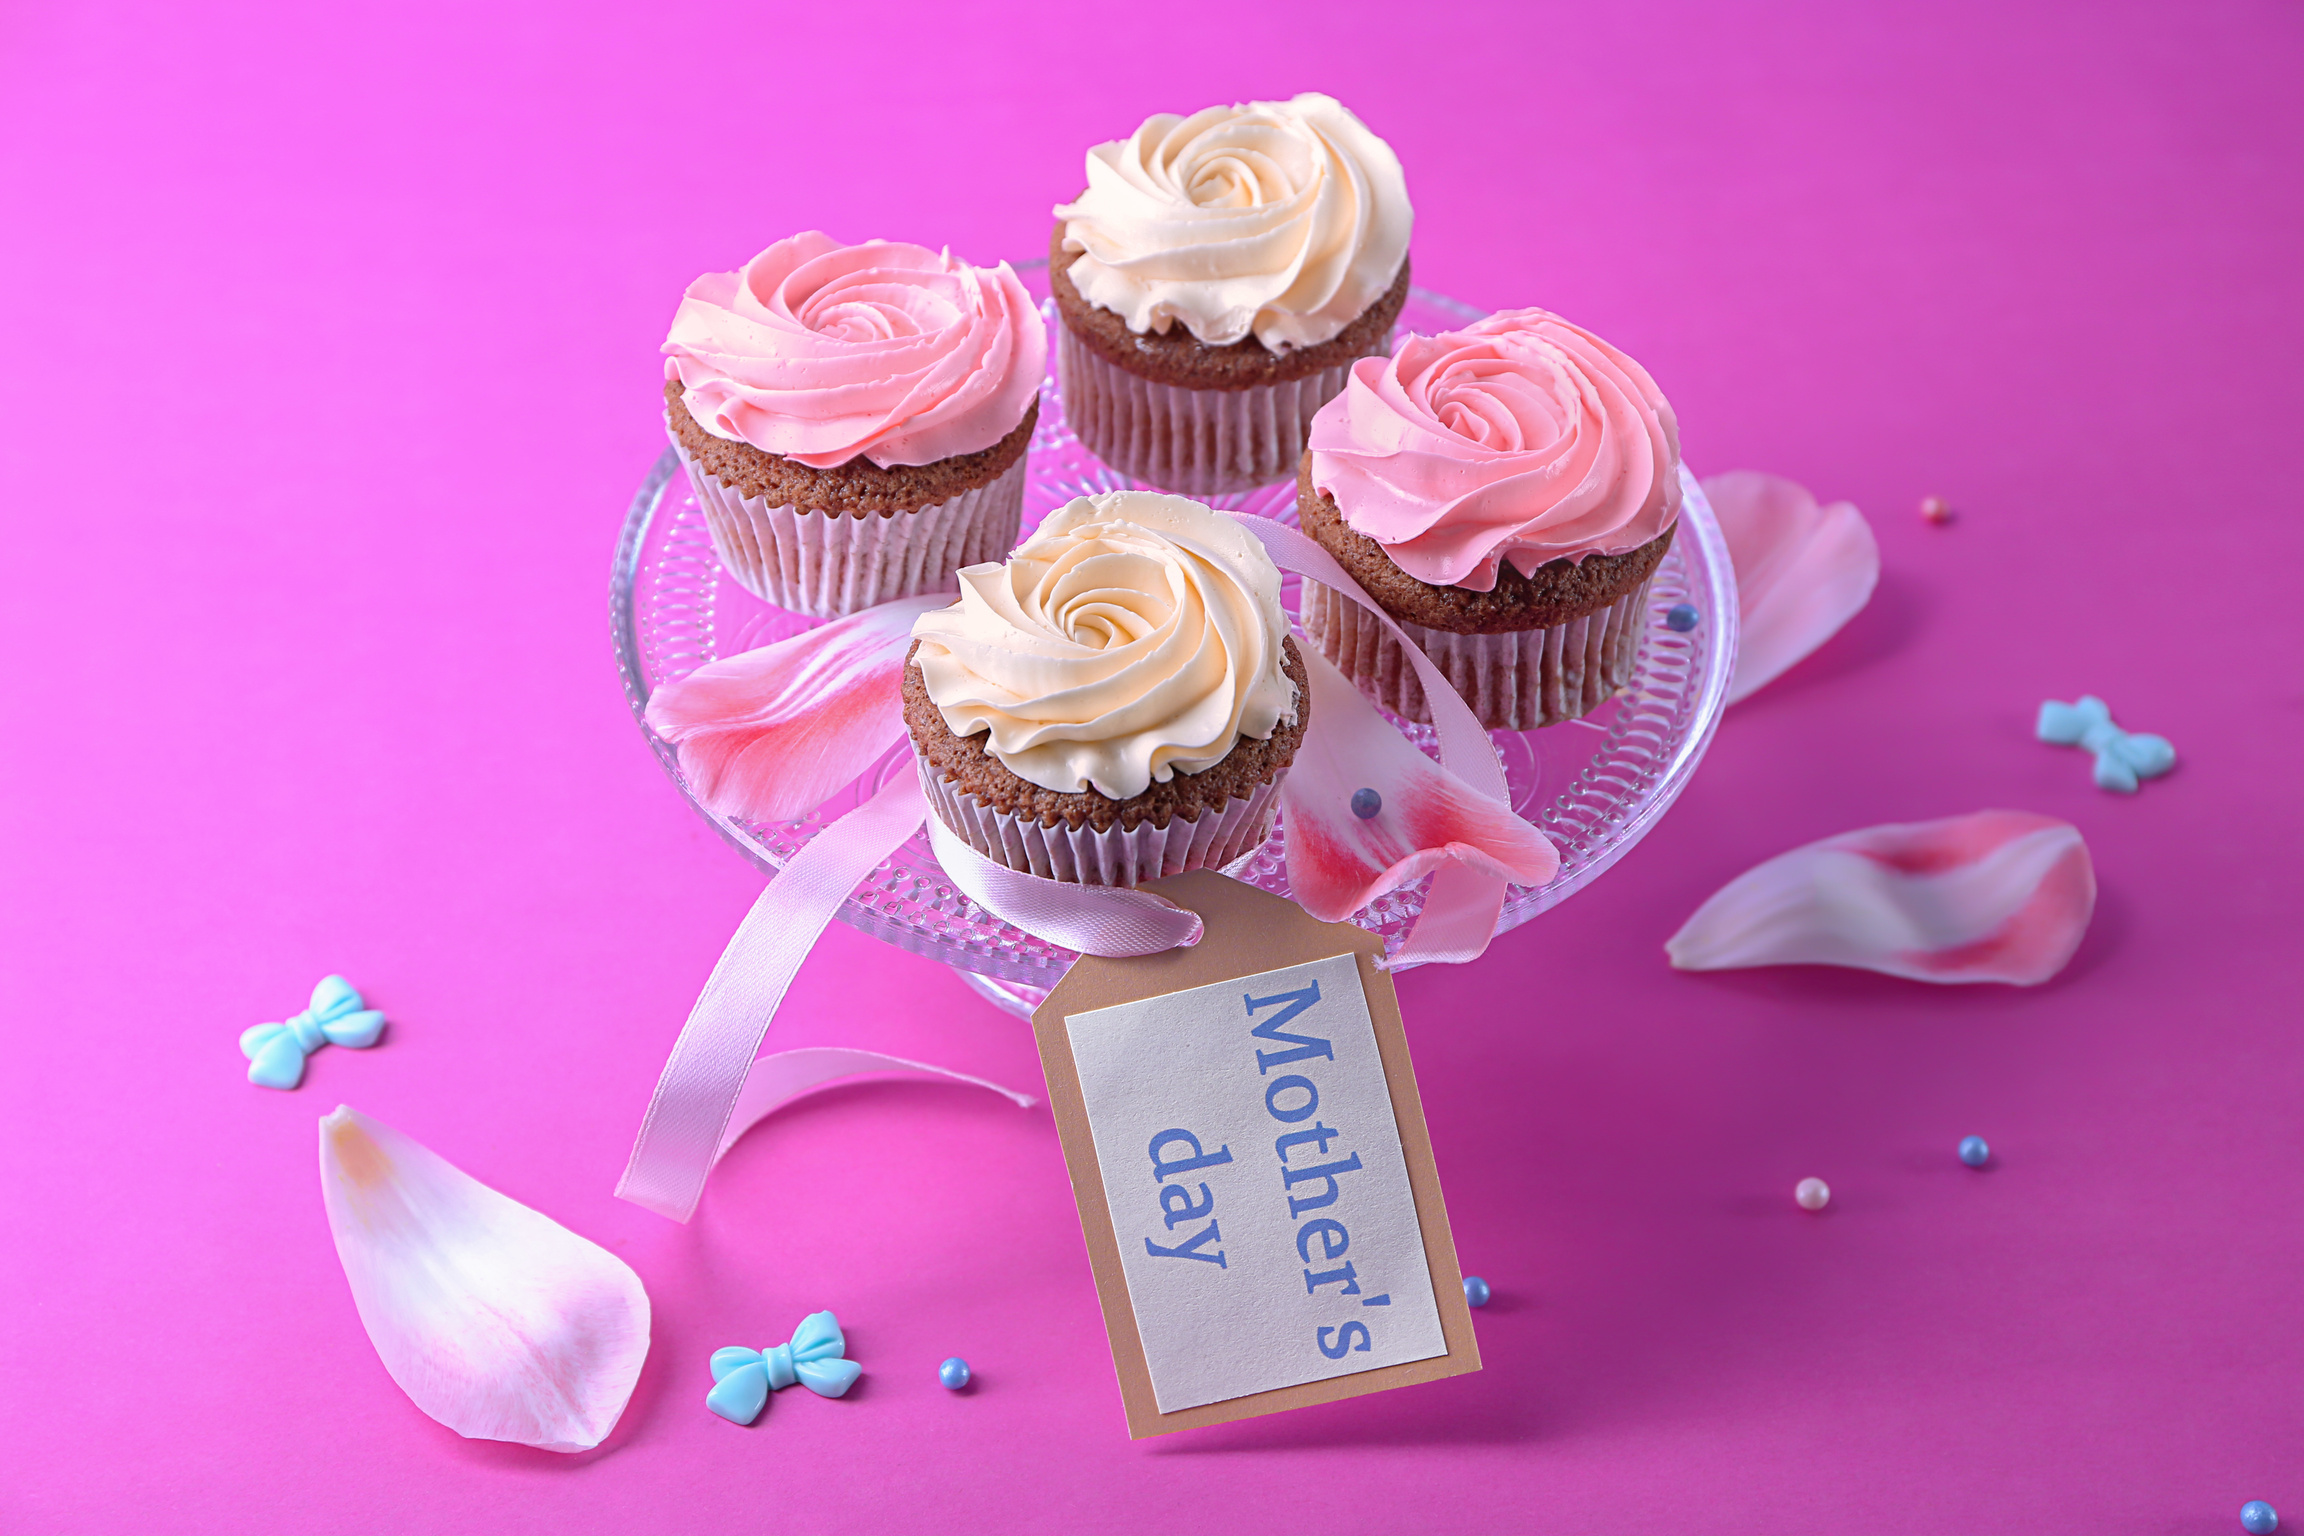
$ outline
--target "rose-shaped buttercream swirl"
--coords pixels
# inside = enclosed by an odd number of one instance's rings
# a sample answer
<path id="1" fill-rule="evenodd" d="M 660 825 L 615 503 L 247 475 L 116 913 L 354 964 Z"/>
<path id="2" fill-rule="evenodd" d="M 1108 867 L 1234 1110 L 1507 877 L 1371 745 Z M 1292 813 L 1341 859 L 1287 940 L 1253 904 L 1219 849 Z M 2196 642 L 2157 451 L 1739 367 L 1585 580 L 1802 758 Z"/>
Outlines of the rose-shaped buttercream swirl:
<path id="1" fill-rule="evenodd" d="M 1133 332 L 1166 331 L 1178 320 L 1205 345 L 1228 346 L 1253 333 L 1269 351 L 1319 344 L 1334 337 L 1390 287 L 1408 248 L 1412 218 L 1401 167 L 1391 149 L 1334 99 L 1311 92 L 1288 101 L 1212 107 L 1189 116 L 1154 114 L 1127 140 L 1095 146 L 1086 157 L 1087 189 L 1077 201 L 1054 209 L 1065 222 L 1065 246 L 1083 253 L 1069 269 L 1069 277 L 1087 302 L 1121 315 Z"/>
<path id="2" fill-rule="evenodd" d="M 683 404 L 704 430 L 816 468 L 833 468 L 861 454 L 881 467 L 920 465 L 989 448 L 1018 427 L 1046 372 L 1046 334 L 1036 307 L 1007 263 L 983 270 L 913 244 L 876 241 L 845 247 L 821 233 L 808 232 L 777 242 L 734 273 L 708 273 L 689 285 L 663 346 L 667 377 L 683 384 Z"/>
<path id="3" fill-rule="evenodd" d="M 1331 494 L 1348 525 L 1379 543 L 1399 568 L 1427 583 L 1490 592 L 1506 558 L 1525 576 L 1552 559 L 1623 554 L 1652 541 L 1675 522 L 1680 505 L 1678 424 L 1668 403 L 1641 365 L 1589 332 L 1543 309 L 1504 311 L 1458 331 L 1403 340 L 1392 357 L 1356 362 L 1345 391 L 1317 412 L 1309 437 L 1312 485 Z"/>
<path id="4" fill-rule="evenodd" d="M 930 698 L 957 736 L 989 730 L 988 751 L 1018 776 L 1045 789 L 1128 799 L 1178 772 L 1201 772 L 1224 758 L 1242 736 L 1263 739 L 1296 714 L 1295 684 L 1284 674 L 1281 647 L 1287 633 L 1278 569 L 1252 535 L 1199 502 L 1157 493 L 1126 491 L 1075 499 L 1052 514 L 1004 565 L 982 564 L 960 570 L 961 602 L 915 621 L 916 658 Z"/>

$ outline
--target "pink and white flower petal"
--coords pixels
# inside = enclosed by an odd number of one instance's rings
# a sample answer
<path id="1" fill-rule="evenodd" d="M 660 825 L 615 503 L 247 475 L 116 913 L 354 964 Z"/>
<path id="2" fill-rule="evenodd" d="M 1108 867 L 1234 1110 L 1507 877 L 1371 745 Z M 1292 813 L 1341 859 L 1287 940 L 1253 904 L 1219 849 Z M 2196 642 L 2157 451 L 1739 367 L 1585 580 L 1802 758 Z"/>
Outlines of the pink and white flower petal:
<path id="1" fill-rule="evenodd" d="M 1753 471 L 1735 471 L 1704 479 L 1703 487 L 1728 544 L 1739 587 L 1740 644 L 1727 702 L 1734 703 L 1768 683 L 1821 646 L 1867 604 L 1877 584 L 1880 567 L 1878 544 L 1857 507 L 1845 501 L 1822 507 L 1805 487 L 1782 477 Z"/>
<path id="2" fill-rule="evenodd" d="M 2090 855 L 2078 831 L 2068 823 L 2022 811 L 1988 810 L 1943 820 L 1866 828 L 1807 845 L 1756 866 L 1718 891 L 1665 945 L 1675 969 L 1714 970 L 1786 964 L 1823 964 L 1860 968 L 1926 982 L 2038 984 L 2060 972 L 2078 947 L 2092 915 L 2096 890 Z"/>
<path id="3" fill-rule="evenodd" d="M 1382 894 L 1451 863 L 1519 885 L 1541 885 L 1558 874 L 1559 855 L 1542 833 L 1502 804 L 1476 792 L 1415 748 L 1337 669 L 1313 648 L 1302 651 L 1310 675 L 1312 723 L 1281 786 L 1290 893 L 1307 912 L 1323 920 L 1341 920 Z M 1362 817 L 1353 810 L 1354 795 L 1363 790 L 1374 790 L 1381 804 L 1374 816 Z"/>
<path id="4" fill-rule="evenodd" d="M 714 662 L 655 690 L 645 711 L 648 727 L 677 747 L 681 768 L 705 806 L 732 819 L 779 820 L 805 815 L 870 767 L 902 733 L 901 680 L 913 622 L 920 614 L 952 604 L 951 593 L 901 599 L 818 626 L 781 642 Z"/>
<path id="5" fill-rule="evenodd" d="M 479 1182 L 409 1137 L 342 1105 L 319 1122 L 320 1175 L 327 1216 L 361 1321 L 391 1377 L 425 1413 L 467 1438 L 503 1440 L 566 1453 L 591 1449 L 611 1432 L 628 1400 L 650 1345 L 651 1306 L 637 1274 L 609 1252 Z"/>

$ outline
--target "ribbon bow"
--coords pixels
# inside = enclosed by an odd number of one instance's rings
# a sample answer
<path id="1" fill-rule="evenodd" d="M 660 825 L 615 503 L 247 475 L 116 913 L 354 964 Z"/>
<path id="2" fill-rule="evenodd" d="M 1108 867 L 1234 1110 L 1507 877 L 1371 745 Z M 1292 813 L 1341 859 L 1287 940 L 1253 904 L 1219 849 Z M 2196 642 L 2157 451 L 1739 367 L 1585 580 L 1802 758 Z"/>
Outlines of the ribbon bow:
<path id="1" fill-rule="evenodd" d="M 1394 955 L 1394 964 L 1470 961 L 1488 946 L 1510 882 L 1539 887 L 1558 875 L 1559 854 L 1538 828 L 1511 812 L 1506 774 L 1490 734 L 1437 667 L 1331 554 L 1303 534 L 1260 515 L 1229 513 L 1280 568 L 1329 586 L 1387 628 L 1416 672 L 1433 712 L 1438 764 L 1415 747 L 1322 657 L 1305 657 L 1320 701 L 1281 792 L 1291 894 L 1310 915 L 1333 921 L 1418 878 L 1432 878 L 1420 915 Z M 802 962 L 846 898 L 924 825 L 949 884 L 979 906 L 1060 947 L 1111 958 L 1157 954 L 1200 941 L 1199 915 L 1150 891 L 1056 880 L 995 862 L 972 848 L 929 809 L 914 761 L 900 761 L 869 800 L 830 823 L 780 870 L 732 936 L 674 1044 L 616 1193 L 680 1222 L 690 1218 L 715 1160 L 759 1115 L 735 1116 L 750 1089 L 764 1036 Z M 903 737 L 902 680 L 918 615 L 950 601 L 945 594 L 898 600 L 704 668 L 657 689 L 645 708 L 649 729 L 678 748 L 680 762 L 717 818 L 778 818 L 801 814 L 869 770 Z M 1347 809 L 1359 788 L 1375 791 L 1379 814 L 1370 818 Z M 1687 495 L 1703 494 L 1681 471 Z"/>
<path id="2" fill-rule="evenodd" d="M 365 1008 L 361 995 L 341 975 L 329 975 L 314 987 L 309 1008 L 283 1023 L 263 1023 L 249 1028 L 240 1038 L 240 1047 L 251 1062 L 247 1076 L 252 1084 L 283 1090 L 299 1086 L 308 1054 L 329 1042 L 351 1048 L 366 1048 L 375 1044 L 387 1022 L 383 1013 Z"/>
<path id="3" fill-rule="evenodd" d="M 2100 698 L 2085 695 L 2072 704 L 2051 700 L 2041 703 L 2036 730 L 2039 741 L 2080 748 L 2094 754 L 2093 780 L 2099 788 L 2126 794 L 2136 793 L 2140 779 L 2160 776 L 2174 767 L 2175 755 L 2172 743 L 2157 735 L 2127 733 L 2112 721 L 2108 707 Z"/>
<path id="4" fill-rule="evenodd" d="M 797 1383 L 826 1398 L 841 1397 L 860 1377 L 861 1366 L 844 1358 L 845 1341 L 833 1312 L 825 1310 L 803 1318 L 790 1342 L 759 1351 L 735 1346 L 714 1351 L 709 1365 L 716 1384 L 705 1400 L 711 1412 L 740 1425 L 750 1425 L 762 1412 L 769 1393 Z"/>

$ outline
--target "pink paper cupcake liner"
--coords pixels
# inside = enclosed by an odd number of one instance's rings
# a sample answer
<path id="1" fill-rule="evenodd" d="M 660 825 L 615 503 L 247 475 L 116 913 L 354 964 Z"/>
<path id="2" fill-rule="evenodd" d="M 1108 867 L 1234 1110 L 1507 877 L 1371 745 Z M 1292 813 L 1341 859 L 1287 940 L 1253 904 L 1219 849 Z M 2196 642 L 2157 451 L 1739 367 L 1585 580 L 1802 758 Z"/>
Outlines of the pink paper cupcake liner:
<path id="1" fill-rule="evenodd" d="M 1297 379 L 1240 389 L 1190 389 L 1144 380 L 1105 360 L 1058 322 L 1058 359 L 1065 419 L 1081 443 L 1112 469 L 1163 490 L 1203 497 L 1241 491 L 1294 476 L 1316 411 L 1346 387 L 1350 361 Z M 1388 344 L 1382 337 L 1366 355 L 1388 355 Z"/>
<path id="2" fill-rule="evenodd" d="M 1626 687 L 1635 673 L 1649 584 L 1645 583 L 1607 608 L 1560 626 L 1512 633 L 1467 636 L 1398 620 L 1401 629 L 1425 652 L 1488 729 L 1531 730 L 1585 715 Z M 1372 615 L 1326 586 L 1307 580 L 1303 585 L 1301 623 L 1306 636 L 1366 694 L 1401 718 L 1424 722 L 1432 720 L 1423 689 L 1400 644 Z"/>
<path id="3" fill-rule="evenodd" d="M 950 500 L 911 511 L 857 516 L 768 505 L 762 497 L 742 495 L 696 464 L 674 438 L 719 557 L 740 586 L 779 608 L 820 617 L 839 617 L 906 596 L 957 589 L 956 573 L 961 566 L 1004 559 L 1018 539 L 1028 453 L 993 481 Z"/>
<path id="4" fill-rule="evenodd" d="M 1085 825 L 1075 830 L 1061 821 L 1045 826 L 993 808 L 948 780 L 924 758 L 917 758 L 920 781 L 931 808 L 950 830 L 995 863 L 1045 878 L 1082 884 L 1127 887 L 1195 869 L 1226 867 L 1256 850 L 1269 835 L 1278 804 L 1278 788 L 1286 769 L 1245 797 L 1237 797 L 1190 820 L 1173 816 L 1165 829 L 1146 822 L 1133 828 L 1113 827 L 1101 833 Z"/>

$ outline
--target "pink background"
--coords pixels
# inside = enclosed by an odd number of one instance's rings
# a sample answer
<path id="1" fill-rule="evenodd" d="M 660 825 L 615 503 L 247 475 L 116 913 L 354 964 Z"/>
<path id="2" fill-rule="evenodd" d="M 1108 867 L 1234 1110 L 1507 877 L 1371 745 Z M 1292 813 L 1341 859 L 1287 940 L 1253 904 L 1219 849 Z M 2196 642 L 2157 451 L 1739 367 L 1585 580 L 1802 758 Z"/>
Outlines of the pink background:
<path id="1" fill-rule="evenodd" d="M 2304 691 L 2296 680 L 2299 18 L 2292 4 L 1489 8 L 1483 13 L 1397 7 L 609 7 L 346 0 L 325 5 L 15 6 L 0 21 L 0 453 L 8 567 L 0 772 L 0 1526 L 12 1531 L 1495 1530 L 2226 1532 L 2250 1496 L 2304 1515 L 2304 1057 L 2295 1005 Z M 1545 303 L 1626 346 L 1671 392 L 1697 469 L 1772 468 L 1870 513 L 1887 563 L 1877 600 L 1830 648 L 1732 715 L 1681 806 L 1614 874 L 1468 968 L 1414 973 L 1402 990 L 1459 1247 L 1495 1285 L 1478 1376 L 1157 1442 L 1128 1443 L 1059 1153 L 1045 1113 L 926 1085 L 839 1089 L 755 1132 L 681 1229 L 609 1194 L 670 1038 L 758 880 L 676 797 L 619 697 L 604 619 L 610 544 L 629 491 L 660 448 L 655 347 L 682 283 L 802 226 L 1032 256 L 1087 147 L 1158 110 L 1309 88 L 1334 91 L 1400 150 L 1417 201 L 1419 281 L 1483 305 Z M 629 1258 L 656 1300 L 655 1348 L 622 1427 L 583 1458 L 457 1440 L 407 1403 L 365 1343 L 325 1230 L 314 1172 L 314 1117 L 347 1100 Z M 2095 851 L 2104 899 L 2078 960 L 2041 990 L 1940 990 L 1854 973 L 1672 974 L 1659 944 L 1704 895 L 1755 861 L 1820 834 L 2003 804 L 2071 818 Z M 1033 1083 L 1029 1037 L 938 967 L 836 928 L 801 975 L 777 1037 L 880 1047 Z M 865 1382 L 841 1403 L 784 1393 L 748 1433 L 705 1414 L 706 1354 L 828 1305 L 849 1325 Z M 250 1088 L 233 1040 L 333 969 L 349 974 L 394 1020 L 381 1050 L 321 1052 L 299 1093 Z M 2028 734 L 2037 701 L 2086 691 L 2180 746 L 2178 773 L 2122 800 Z M 1788 1199 L 1812 1172 L 1837 1191 L 1821 1219 Z M 933 1375 L 956 1352 L 982 1385 L 956 1398 Z M 2000 1155 L 1982 1175 L 1952 1158 L 1972 1130 Z M 1930 492 L 1960 507 L 1950 529 L 1914 516 Z"/>

